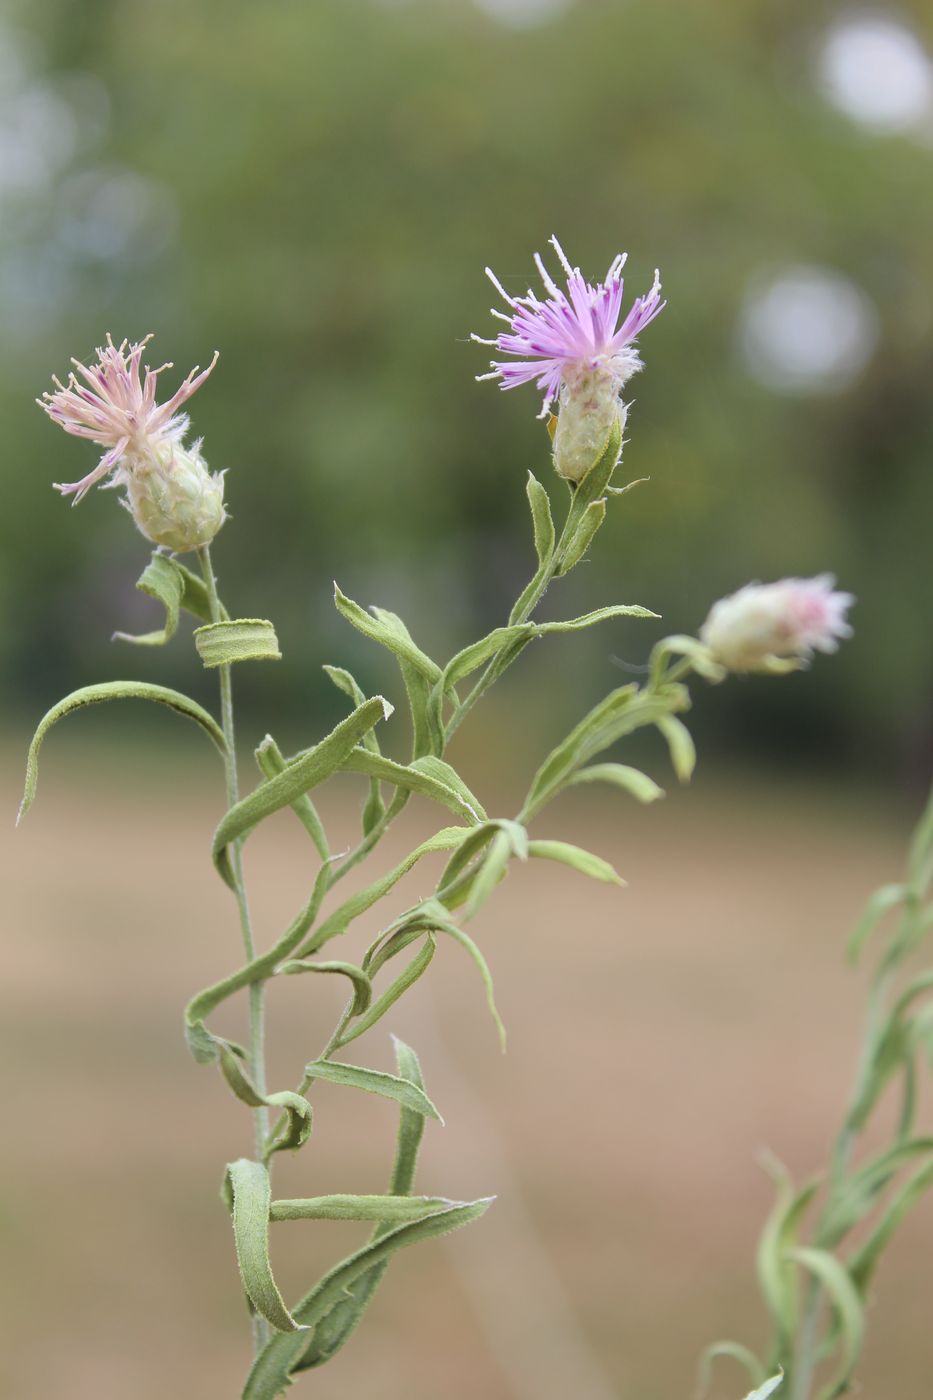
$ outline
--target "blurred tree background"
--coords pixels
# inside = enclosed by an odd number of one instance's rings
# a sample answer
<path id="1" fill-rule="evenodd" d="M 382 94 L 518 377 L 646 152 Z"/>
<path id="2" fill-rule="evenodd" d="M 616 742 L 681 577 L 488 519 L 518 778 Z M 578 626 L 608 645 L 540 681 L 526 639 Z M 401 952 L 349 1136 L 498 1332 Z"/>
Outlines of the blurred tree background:
<path id="1" fill-rule="evenodd" d="M 0 387 L 5 485 L 0 519 L 3 704 L 17 724 L 77 684 L 126 672 L 200 686 L 186 647 L 161 656 L 115 651 L 111 630 L 150 626 L 151 606 L 132 590 L 148 552 L 110 496 L 95 492 L 74 515 L 49 486 L 89 470 L 93 450 L 59 435 L 31 403 L 73 354 L 86 359 L 103 338 L 156 334 L 152 362 L 173 359 L 178 376 L 220 348 L 220 366 L 191 407 L 211 467 L 226 467 L 231 521 L 214 551 L 231 606 L 275 619 L 290 666 L 243 678 L 247 697 L 286 707 L 305 741 L 333 703 L 318 664 L 349 658 L 366 684 L 386 686 L 389 669 L 332 612 L 329 584 L 400 611 L 427 650 L 440 654 L 501 620 L 532 567 L 523 483 L 529 466 L 560 496 L 532 388 L 506 395 L 473 380 L 487 358 L 467 334 L 489 334 L 487 262 L 513 291 L 524 291 L 552 231 L 590 276 L 601 276 L 616 250 L 629 249 L 629 293 L 645 291 L 658 264 L 670 305 L 641 341 L 647 370 L 634 381 L 624 475 L 652 480 L 615 504 L 591 564 L 553 592 L 547 607 L 563 616 L 611 599 L 653 606 L 669 631 L 696 630 L 712 599 L 752 579 L 832 570 L 858 597 L 855 641 L 805 680 L 734 683 L 697 717 L 706 739 L 760 757 L 915 772 L 930 742 L 929 533 L 933 502 L 933 177 L 933 14 L 920 1 L 866 11 L 812 0 L 348 0 L 43 0 L 6 0 L 0 37 Z M 645 657 L 662 624 L 632 623 L 575 638 L 548 693 L 566 723 Z M 538 648 L 504 688 L 516 708 L 545 682 L 554 655 Z"/>

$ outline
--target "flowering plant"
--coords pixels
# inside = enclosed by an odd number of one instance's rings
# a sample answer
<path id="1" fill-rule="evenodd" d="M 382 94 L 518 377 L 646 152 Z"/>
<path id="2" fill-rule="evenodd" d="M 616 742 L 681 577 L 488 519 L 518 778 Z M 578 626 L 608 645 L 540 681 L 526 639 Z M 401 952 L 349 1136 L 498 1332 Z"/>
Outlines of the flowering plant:
<path id="1" fill-rule="evenodd" d="M 274 626 L 265 619 L 232 616 L 219 597 L 210 546 L 225 520 L 223 474 L 209 474 L 198 443 L 186 448 L 187 417 L 179 411 L 215 367 L 192 371 L 164 404 L 156 401 L 160 374 L 142 363 L 147 341 L 104 345 L 93 368 L 81 365 L 40 402 L 54 423 L 106 449 L 97 466 L 77 483 L 57 488 L 79 501 L 95 483 L 124 489 L 126 505 L 143 535 L 157 546 L 137 586 L 164 607 L 164 625 L 141 636 L 117 635 L 125 642 L 152 647 L 171 642 L 183 611 L 199 621 L 193 639 L 203 664 L 219 676 L 219 719 L 190 696 L 149 682 L 113 680 L 74 691 L 40 721 L 29 750 L 23 813 L 35 797 L 40 746 L 52 725 L 85 705 L 138 698 L 166 706 L 199 725 L 223 761 L 228 806 L 213 835 L 211 859 L 237 907 L 243 962 L 192 998 L 185 1011 L 185 1035 L 196 1062 L 216 1067 L 227 1087 L 253 1114 L 254 1151 L 227 1166 L 222 1194 L 230 1213 L 242 1284 L 253 1318 L 255 1356 L 242 1393 L 246 1400 L 274 1400 L 302 1373 L 328 1361 L 350 1338 L 396 1251 L 478 1220 L 491 1202 L 413 1194 L 417 1151 L 427 1120 L 439 1118 L 414 1051 L 396 1039 L 394 1074 L 345 1059 L 345 1050 L 381 1022 L 428 970 L 442 942 L 453 943 L 473 961 L 502 1041 L 490 967 L 468 927 L 480 914 L 513 861 L 554 860 L 591 879 L 622 884 L 608 861 L 561 839 L 529 830 L 569 786 L 606 782 L 641 804 L 655 801 L 663 791 L 647 773 L 604 756 L 620 739 L 652 726 L 665 738 L 677 778 L 690 778 L 695 748 L 682 716 L 690 707 L 689 678 L 717 684 L 731 671 L 792 670 L 845 634 L 850 595 L 833 591 L 830 577 L 751 586 L 714 606 L 699 635 L 670 635 L 653 648 L 643 684 L 628 683 L 598 700 L 540 763 L 514 813 L 493 815 L 447 756 L 449 742 L 481 698 L 533 641 L 600 625 L 656 616 L 641 605 L 614 602 L 565 621 L 532 620 L 545 591 L 584 559 L 605 519 L 608 503 L 634 484 L 616 484 L 627 412 L 621 392 L 641 365 L 635 339 L 662 312 L 659 277 L 622 319 L 624 257 L 615 257 L 602 284 L 590 285 L 552 239 L 567 278 L 565 292 L 536 258 L 547 296 L 511 296 L 492 278 L 505 301 L 507 328 L 491 342 L 505 358 L 491 372 L 505 390 L 533 380 L 544 395 L 556 469 L 564 483 L 565 516 L 557 529 L 549 493 L 532 473 L 526 483 L 535 557 L 532 576 L 502 624 L 441 663 L 426 654 L 397 614 L 379 607 L 366 610 L 336 587 L 335 605 L 344 619 L 396 660 L 409 714 L 409 752 L 386 754 L 381 733 L 394 708 L 383 696 L 367 696 L 346 668 L 327 665 L 324 672 L 348 702 L 349 713 L 331 732 L 288 758 L 269 734 L 254 751 L 259 781 L 243 796 L 235 740 L 232 676 L 235 665 L 280 657 Z M 322 1081 L 393 1101 L 400 1113 L 396 1154 L 386 1192 L 274 1199 L 271 1181 L 276 1153 L 304 1149 L 311 1133 L 313 1088 Z M 317 854 L 318 868 L 305 903 L 286 928 L 257 950 L 243 866 L 243 846 L 261 821 L 290 808 Z M 271 1090 L 266 1080 L 264 988 L 275 977 L 342 977 L 349 987 L 345 1009 L 324 1045 L 295 1072 L 294 1086 Z M 367 1220 L 375 1227 L 368 1243 L 334 1266 L 298 1301 L 287 1305 L 272 1274 L 269 1223 L 298 1220 Z M 445 822 L 392 869 L 379 871 L 357 893 L 340 898 L 343 877 L 372 857 L 413 796 L 442 808 Z M 315 801 L 326 780 L 343 771 L 359 776 L 364 788 L 358 843 L 348 852 L 334 853 Z M 417 862 L 444 856 L 431 893 L 402 909 L 391 906 L 394 887 Z M 248 996 L 247 1045 L 220 1036 L 210 1023 L 217 1007 L 242 991 Z M 355 921 L 376 906 L 386 908 L 378 935 L 361 951 L 330 957 L 335 940 L 350 945 Z M 763 1400 L 780 1382 L 759 1376 L 755 1396 Z"/>

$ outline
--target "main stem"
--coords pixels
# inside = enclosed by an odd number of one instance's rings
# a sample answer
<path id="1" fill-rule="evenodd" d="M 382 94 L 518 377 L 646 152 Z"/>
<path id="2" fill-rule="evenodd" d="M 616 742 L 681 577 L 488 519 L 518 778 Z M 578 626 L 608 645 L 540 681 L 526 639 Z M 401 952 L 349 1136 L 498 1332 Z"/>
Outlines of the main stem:
<path id="1" fill-rule="evenodd" d="M 219 667 L 221 723 L 226 743 L 225 761 L 226 787 L 228 809 L 239 801 L 238 767 L 236 755 L 231 666 L 226 664 Z M 264 982 L 258 981 L 249 985 L 250 1068 L 253 1082 L 259 1094 L 265 1096 L 267 1091 L 264 1048 Z M 253 962 L 255 950 L 249 906 L 243 870 L 241 839 L 232 842 L 231 865 L 242 939 L 246 961 Z M 209 548 L 206 544 L 198 551 L 209 601 L 211 619 L 214 623 L 223 620 L 224 612 L 219 599 Z M 269 1129 L 269 1114 L 266 1105 L 254 1109 L 255 1148 L 257 1160 L 262 1161 Z M 268 1329 L 264 1319 L 255 1314 L 253 1321 L 254 1345 L 257 1353 L 268 1339 Z"/>
<path id="2" fill-rule="evenodd" d="M 234 806 L 239 800 L 238 768 L 236 759 L 231 666 L 226 664 L 219 666 L 221 722 L 226 742 L 225 766 L 228 808 Z M 258 1094 L 265 1095 L 267 1091 L 264 1050 L 264 984 L 259 980 L 249 986 L 250 1051 L 251 1073 Z M 255 956 L 251 919 L 243 871 L 241 839 L 233 842 L 231 865 L 245 957 L 251 963 Z M 212 622 L 222 621 L 224 615 L 219 598 L 208 545 L 199 550 L 209 601 Z M 254 1110 L 257 1159 L 262 1160 L 269 1123 L 268 1108 L 262 1106 Z"/>

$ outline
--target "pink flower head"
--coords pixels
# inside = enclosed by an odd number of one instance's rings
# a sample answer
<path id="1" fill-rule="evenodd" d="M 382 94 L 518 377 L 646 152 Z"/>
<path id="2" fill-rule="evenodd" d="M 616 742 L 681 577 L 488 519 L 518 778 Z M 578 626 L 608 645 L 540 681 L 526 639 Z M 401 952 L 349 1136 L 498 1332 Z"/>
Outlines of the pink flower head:
<path id="1" fill-rule="evenodd" d="M 491 341 L 475 335 L 471 338 L 517 358 L 513 361 L 492 361 L 492 372 L 477 378 L 500 380 L 503 391 L 533 380 L 544 394 L 541 418 L 546 416 L 563 383 L 573 386 L 582 374 L 598 372 L 609 377 L 616 394 L 642 363 L 633 345 L 637 335 L 663 310 L 658 272 L 649 293 L 635 300 L 620 326 L 623 291 L 622 271 L 627 255 L 616 255 L 603 281 L 594 287 L 585 280 L 579 268 L 571 266 L 555 236 L 549 239 L 566 273 L 566 293 L 555 284 L 538 253 L 534 260 L 549 297 L 542 302 L 531 289 L 524 297 L 511 297 L 488 267 L 486 273 L 511 310 L 509 315 L 495 309 L 491 312 L 510 328 Z"/>
<path id="2" fill-rule="evenodd" d="M 108 333 L 106 347 L 97 349 L 98 363 L 90 369 L 75 359 L 66 386 L 53 376 L 54 392 L 45 392 L 37 402 L 54 422 L 71 434 L 91 441 L 107 449 L 93 471 L 76 483 L 54 485 L 63 495 L 74 495 L 76 505 L 94 485 L 117 471 L 116 485 L 133 469 L 134 462 L 147 462 L 157 458 L 161 447 L 180 443 L 188 427 L 188 416 L 177 412 L 207 378 L 217 361 L 217 351 L 208 367 L 201 372 L 195 366 L 165 403 L 156 403 L 157 377 L 172 365 L 168 363 L 155 370 L 141 364 L 142 354 L 152 335 L 135 344 L 124 341 L 116 347 Z"/>
<path id="3" fill-rule="evenodd" d="M 846 612 L 855 600 L 852 594 L 834 591 L 835 579 L 830 573 L 810 579 L 791 578 L 768 584 L 752 583 L 714 604 L 700 631 L 701 640 L 708 646 L 716 659 L 733 671 L 777 671 L 791 669 L 807 661 L 814 651 L 829 653 L 838 650 L 838 639 L 852 636 L 852 629 L 846 619 Z"/>

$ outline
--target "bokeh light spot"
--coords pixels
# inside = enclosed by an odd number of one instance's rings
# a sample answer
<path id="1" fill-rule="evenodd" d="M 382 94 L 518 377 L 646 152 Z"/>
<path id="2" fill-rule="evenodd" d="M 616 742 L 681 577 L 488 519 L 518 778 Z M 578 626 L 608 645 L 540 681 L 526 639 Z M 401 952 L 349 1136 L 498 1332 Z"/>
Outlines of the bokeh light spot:
<path id="1" fill-rule="evenodd" d="M 933 117 L 933 65 L 916 35 L 903 24 L 880 15 L 862 15 L 844 19 L 836 23 L 826 35 L 819 57 L 819 71 L 822 88 L 830 101 L 855 121 L 878 132 L 893 133 L 928 127 Z"/>
<path id="2" fill-rule="evenodd" d="M 873 303 L 855 283 L 831 269 L 801 265 L 786 269 L 766 283 L 752 286 L 740 319 L 738 340 L 749 370 L 759 382 L 779 392 L 820 394 L 844 389 L 859 375 L 872 355 L 879 336 L 879 318 Z"/>
<path id="3" fill-rule="evenodd" d="M 575 0 L 473 0 L 477 7 L 507 26 L 517 28 L 527 28 L 546 23 L 559 17 L 570 9 Z"/>

